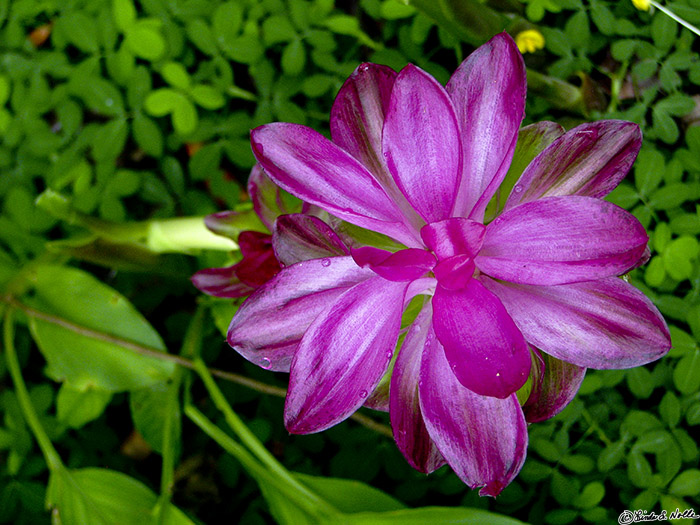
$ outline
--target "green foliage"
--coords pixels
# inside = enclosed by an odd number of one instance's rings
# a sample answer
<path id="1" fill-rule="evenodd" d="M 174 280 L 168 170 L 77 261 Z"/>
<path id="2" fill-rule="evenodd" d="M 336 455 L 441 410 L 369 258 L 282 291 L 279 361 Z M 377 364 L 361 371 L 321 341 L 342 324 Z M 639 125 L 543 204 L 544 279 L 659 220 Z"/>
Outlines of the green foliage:
<path id="1" fill-rule="evenodd" d="M 0 312 L 13 312 L 18 366 L 29 388 L 25 399 L 6 362 L 0 363 L 0 523 L 49 523 L 48 504 L 63 523 L 123 523 L 306 522 L 313 515 L 230 450 L 212 446 L 184 414 L 194 406 L 223 429 L 226 419 L 196 379 L 173 361 L 188 363 L 200 354 L 211 365 L 239 374 L 222 386 L 224 395 L 260 445 L 269 448 L 300 485 L 356 523 L 592 523 L 615 522 L 621 510 L 700 509 L 697 431 L 700 420 L 700 130 L 697 113 L 700 60 L 696 38 L 658 11 L 639 12 L 630 3 L 601 0 L 538 0 L 499 2 L 504 12 L 467 0 L 441 2 L 362 0 L 351 8 L 329 0 L 139 0 L 78 0 L 64 3 L 20 0 L 0 4 Z M 445 82 L 472 46 L 506 27 L 514 34 L 536 22 L 546 41 L 546 49 L 525 56 L 531 80 L 526 123 L 550 118 L 569 128 L 587 118 L 621 118 L 640 123 L 646 140 L 632 173 L 608 199 L 633 212 L 650 232 L 651 261 L 628 277 L 653 300 L 669 321 L 674 349 L 663 360 L 631 371 L 589 371 L 577 399 L 555 419 L 531 426 L 528 458 L 519 477 L 495 500 L 480 499 L 445 468 L 427 477 L 412 471 L 388 437 L 350 421 L 319 435 L 291 436 L 282 428 L 282 401 L 269 393 L 285 387 L 285 380 L 234 358 L 221 340 L 237 304 L 197 296 L 186 277 L 198 268 L 234 263 L 238 256 L 201 240 L 194 251 L 186 238 L 172 239 L 164 219 L 235 209 L 242 214 L 232 230 L 258 229 L 243 190 L 253 159 L 249 144 L 250 128 L 275 120 L 303 123 L 327 133 L 329 108 L 344 79 L 363 61 L 381 62 L 398 70 L 411 61 Z M 700 24 L 700 5 L 694 0 L 673 1 L 672 10 L 692 23 Z M 186 330 L 199 301 L 204 315 L 198 335 Z M 244 385 L 241 376 L 270 386 L 264 393 Z M 365 413 L 386 426 L 389 418 L 380 413 Z M 232 437 L 221 430 L 219 444 Z"/>

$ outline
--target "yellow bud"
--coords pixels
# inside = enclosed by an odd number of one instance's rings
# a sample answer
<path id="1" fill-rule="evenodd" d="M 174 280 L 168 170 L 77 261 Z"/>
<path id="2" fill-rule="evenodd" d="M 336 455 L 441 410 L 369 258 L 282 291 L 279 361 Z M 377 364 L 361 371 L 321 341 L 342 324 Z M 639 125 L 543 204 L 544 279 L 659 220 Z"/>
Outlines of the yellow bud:
<path id="1" fill-rule="evenodd" d="M 529 29 L 516 34 L 515 41 L 517 46 L 521 53 L 532 53 L 544 47 L 545 41 L 544 36 L 538 31 L 534 29 Z"/>
<path id="2" fill-rule="evenodd" d="M 633 5 L 638 9 L 640 10 L 647 11 L 650 9 L 651 4 L 650 0 L 632 0 Z"/>

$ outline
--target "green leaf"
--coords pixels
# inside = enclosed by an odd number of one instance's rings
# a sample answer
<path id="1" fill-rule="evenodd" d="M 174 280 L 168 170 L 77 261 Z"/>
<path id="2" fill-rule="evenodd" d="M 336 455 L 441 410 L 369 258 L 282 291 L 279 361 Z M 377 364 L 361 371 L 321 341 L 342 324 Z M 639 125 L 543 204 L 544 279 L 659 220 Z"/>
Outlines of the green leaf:
<path id="1" fill-rule="evenodd" d="M 82 391 L 74 388 L 68 384 L 64 384 L 60 387 L 56 403 L 57 411 L 57 417 L 60 422 L 71 428 L 77 429 L 100 416 L 112 398 L 112 393 L 100 389 L 92 388 Z"/>
<path id="2" fill-rule="evenodd" d="M 406 508 L 404 504 L 383 492 L 359 481 L 325 477 L 318 477 L 294 472 L 295 477 L 317 494 L 344 513 L 350 513 L 368 511 L 377 512 L 397 510 Z"/>
<path id="3" fill-rule="evenodd" d="M 136 19 L 136 10 L 132 0 L 113 0 L 113 15 L 117 28 L 124 32 L 128 30 L 134 23 Z"/>
<path id="4" fill-rule="evenodd" d="M 598 457 L 597 463 L 598 469 L 602 472 L 608 472 L 618 464 L 624 457 L 626 450 L 626 446 L 624 441 L 619 441 L 614 443 L 613 443 L 602 450 Z"/>
<path id="5" fill-rule="evenodd" d="M 94 77 L 79 81 L 79 86 L 74 88 L 79 96 L 83 99 L 88 108 L 100 114 L 110 116 L 121 116 L 124 112 L 124 107 L 123 98 L 118 88 L 112 83 L 102 78 Z"/>
<path id="6" fill-rule="evenodd" d="M 595 481 L 586 485 L 581 492 L 572 502 L 573 506 L 582 509 L 586 509 L 596 507 L 602 500 L 605 494 L 605 488 L 602 483 Z"/>
<path id="7" fill-rule="evenodd" d="M 68 524 L 88 523 L 96 525 L 112 525 L 118 523 L 148 523 L 153 519 L 154 511 L 158 498 L 150 489 L 140 482 L 122 473 L 106 469 L 88 468 L 74 471 L 61 468 L 51 473 L 47 495 L 47 504 L 54 509 L 52 515 L 53 523 L 70 525 Z M 166 509 L 164 523 L 171 525 L 195 525 L 192 521 L 181 511 L 170 503 Z"/>
<path id="8" fill-rule="evenodd" d="M 416 14 L 416 9 L 412 6 L 397 0 L 384 0 L 381 5 L 380 12 L 381 17 L 388 20 L 393 20 L 406 18 Z"/>
<path id="9" fill-rule="evenodd" d="M 198 123 L 198 117 L 196 109 L 193 103 L 184 96 L 178 99 L 177 98 L 172 114 L 172 118 L 173 126 L 176 132 L 182 135 L 190 134 L 196 130 Z"/>
<path id="10" fill-rule="evenodd" d="M 162 454 L 162 449 L 167 413 L 171 406 L 169 399 L 169 383 L 158 383 L 146 388 L 130 392 L 130 409 L 135 426 L 142 436 L 155 451 Z M 171 414 L 173 427 L 173 443 L 179 443 L 181 419 L 179 405 L 175 404 L 176 412 Z"/>
<path id="11" fill-rule="evenodd" d="M 665 14 L 660 12 L 656 12 L 651 24 L 651 34 L 655 45 L 663 52 L 668 51 L 675 42 L 677 37 L 678 25 L 676 22 Z"/>
<path id="12" fill-rule="evenodd" d="M 306 61 L 306 55 L 304 46 L 301 40 L 297 39 L 288 44 L 285 48 L 282 54 L 281 61 L 282 68 L 285 73 L 292 76 L 298 75 L 303 71 Z"/>
<path id="13" fill-rule="evenodd" d="M 72 11 L 61 17 L 59 20 L 61 27 L 68 41 L 80 50 L 90 54 L 99 52 L 97 26 L 94 19 L 89 17 L 81 11 Z"/>
<path id="14" fill-rule="evenodd" d="M 175 62 L 168 62 L 163 65 L 160 72 L 162 76 L 171 86 L 187 91 L 190 87 L 191 83 L 189 74 L 182 64 Z"/>
<path id="15" fill-rule="evenodd" d="M 650 196 L 649 205 L 651 207 L 658 210 L 666 210 L 678 207 L 689 198 L 690 192 L 688 185 L 681 183 L 676 183 L 674 184 L 667 184 L 658 189 Z"/>
<path id="16" fill-rule="evenodd" d="M 675 387 L 683 394 L 690 395 L 700 390 L 700 350 L 696 350 L 682 358 L 675 366 L 673 374 L 673 379 Z"/>
<path id="17" fill-rule="evenodd" d="M 350 15 L 335 15 L 325 19 L 325 26 L 332 31 L 337 34 L 352 36 L 358 39 L 363 44 L 374 49 L 378 49 L 379 45 L 370 39 L 360 28 L 358 18 Z"/>
<path id="18" fill-rule="evenodd" d="M 663 155 L 657 149 L 645 149 L 640 152 L 634 167 L 634 178 L 635 186 L 641 194 L 647 196 L 657 188 L 662 181 L 665 170 L 665 163 Z"/>
<path id="19" fill-rule="evenodd" d="M 202 84 L 198 84 L 191 89 L 190 94 L 195 102 L 200 106 L 206 109 L 215 110 L 224 106 L 226 102 L 222 93 L 217 89 L 211 86 Z"/>
<path id="20" fill-rule="evenodd" d="M 663 420 L 671 427 L 675 426 L 679 423 L 681 414 L 681 408 L 679 399 L 670 391 L 665 394 L 660 403 L 659 407 L 659 411 Z"/>
<path id="21" fill-rule="evenodd" d="M 161 351 L 165 349 L 160 336 L 123 296 L 90 275 L 77 269 L 55 266 L 38 266 L 32 280 L 35 296 L 32 302 L 34 306 L 71 324 L 72 328 L 64 326 L 55 321 L 30 317 L 30 326 L 33 335 L 48 364 L 48 374 L 55 379 L 65 381 L 80 391 L 93 387 L 113 392 L 140 388 L 166 380 L 174 372 L 174 365 L 170 362 L 138 354 L 115 342 L 103 340 L 113 335 Z M 91 332 L 102 334 L 101 339 Z"/>
<path id="22" fill-rule="evenodd" d="M 566 455 L 561 458 L 561 464 L 571 471 L 578 474 L 586 474 L 592 471 L 595 465 L 592 459 L 588 456 L 581 454 L 569 454 L 571 455 Z"/>
<path id="23" fill-rule="evenodd" d="M 128 125 L 126 119 L 125 118 L 115 119 L 101 126 L 94 136 L 92 143 L 92 152 L 93 158 L 97 161 L 111 161 L 115 159 L 120 155 L 124 148 L 128 134 Z"/>
<path id="24" fill-rule="evenodd" d="M 267 47 L 269 47 L 278 43 L 285 42 L 289 42 L 297 39 L 297 33 L 287 16 L 273 15 L 264 21 L 262 26 L 263 38 Z"/>
<path id="25" fill-rule="evenodd" d="M 215 38 L 222 44 L 228 39 L 236 36 L 240 31 L 243 21 L 243 8 L 240 2 L 229 1 L 219 5 L 212 16 L 213 30 Z"/>
<path id="26" fill-rule="evenodd" d="M 263 55 L 264 49 L 259 39 L 256 35 L 249 34 L 245 34 L 235 38 L 227 38 L 218 37 L 218 41 L 220 46 L 226 55 L 231 59 L 237 62 L 252 65 L 259 61 Z"/>
<path id="27" fill-rule="evenodd" d="M 377 513 L 365 512 L 351 515 L 349 518 L 353 524 L 376 525 L 414 525 L 437 524 L 466 525 L 478 524 L 499 525 L 524 525 L 521 521 L 505 516 L 491 512 L 474 508 L 462 507 L 422 507 L 420 508 L 406 509 Z"/>
<path id="28" fill-rule="evenodd" d="M 630 390 L 634 396 L 641 399 L 645 399 L 649 397 L 653 391 L 654 387 L 650 372 L 646 368 L 640 367 L 636 367 L 627 371 L 627 383 Z"/>
<path id="29" fill-rule="evenodd" d="M 628 465 L 627 472 L 630 482 L 637 487 L 642 488 L 647 488 L 651 486 L 653 482 L 652 475 L 652 470 L 649 463 L 642 453 L 638 452 L 631 452 L 628 456 Z"/>
<path id="30" fill-rule="evenodd" d="M 688 469 L 677 476 L 672 482 L 669 488 L 670 493 L 680 497 L 687 496 L 695 496 L 700 494 L 700 470 L 696 469 Z"/>
<path id="31" fill-rule="evenodd" d="M 163 150 L 163 136 L 160 129 L 153 120 L 138 112 L 135 116 L 132 125 L 132 130 L 134 139 L 140 148 L 150 155 L 157 158 L 161 157 Z"/>
<path id="32" fill-rule="evenodd" d="M 169 88 L 161 88 L 150 93 L 144 103 L 144 109 L 151 115 L 157 117 L 162 117 L 172 112 L 178 103 L 178 101 L 184 97 L 183 95 Z"/>
<path id="33" fill-rule="evenodd" d="M 188 166 L 190 174 L 193 180 L 206 180 L 219 170 L 222 156 L 222 149 L 220 143 L 212 143 L 204 146 L 200 149 L 190 158 Z"/>
<path id="34" fill-rule="evenodd" d="M 616 27 L 616 19 L 608 7 L 599 0 L 591 0 L 590 4 L 591 12 L 591 17 L 594 23 L 604 35 L 611 35 L 615 33 Z"/>
<path id="35" fill-rule="evenodd" d="M 678 140 L 679 134 L 678 128 L 672 117 L 661 108 L 655 106 L 652 111 L 652 121 L 653 129 L 659 139 L 660 139 L 668 144 L 672 144 Z"/>
<path id="36" fill-rule="evenodd" d="M 196 19 L 186 24 L 186 32 L 188 37 L 200 51 L 211 56 L 216 55 L 218 51 L 216 46 L 216 42 L 211 28 L 206 22 L 200 19 Z"/>
<path id="37" fill-rule="evenodd" d="M 647 265 L 644 271 L 644 278 L 647 285 L 654 287 L 660 286 L 666 278 L 666 272 L 663 258 L 658 256 L 654 256 Z"/>
<path id="38" fill-rule="evenodd" d="M 151 24 L 140 21 L 127 29 L 125 36 L 125 43 L 135 55 L 146 60 L 153 61 L 160 59 L 164 55 L 166 48 L 166 44 L 165 40 L 158 30 Z"/>

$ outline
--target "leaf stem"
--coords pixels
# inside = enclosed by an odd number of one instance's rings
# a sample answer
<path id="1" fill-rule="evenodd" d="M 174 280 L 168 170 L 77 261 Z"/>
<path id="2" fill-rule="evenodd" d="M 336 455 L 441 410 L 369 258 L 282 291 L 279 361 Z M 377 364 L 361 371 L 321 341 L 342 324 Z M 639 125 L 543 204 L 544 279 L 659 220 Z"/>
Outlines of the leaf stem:
<path id="1" fill-rule="evenodd" d="M 186 404 L 184 411 L 185 415 L 211 438 L 225 450 L 236 458 L 261 486 L 271 485 L 312 515 L 318 518 L 325 516 L 338 516 L 338 511 L 328 503 L 306 489 L 302 486 L 305 491 L 300 491 L 294 486 L 270 472 L 263 465 L 259 464 L 251 454 L 241 445 L 235 441 L 222 430 L 215 425 L 191 404 Z"/>
<path id="2" fill-rule="evenodd" d="M 303 485 L 293 477 L 290 473 L 264 446 L 233 410 L 214 380 L 201 358 L 195 358 L 194 363 L 195 370 L 203 381 L 208 392 L 217 408 L 222 412 L 227 423 L 243 443 L 258 459 L 268 469 L 291 487 L 317 506 L 333 513 L 338 511 Z"/>
<path id="3" fill-rule="evenodd" d="M 4 324 L 3 335 L 7 367 L 14 383 L 18 401 L 25 419 L 34 436 L 50 470 L 55 471 L 63 468 L 63 464 L 59 455 L 41 424 L 23 379 L 14 344 L 14 322 L 13 317 L 14 313 L 12 309 L 7 309 L 4 316 Z"/>
<path id="4" fill-rule="evenodd" d="M 183 356 L 169 353 L 137 343 L 133 341 L 85 327 L 72 322 L 64 318 L 35 309 L 17 300 L 11 295 L 0 295 L 0 301 L 24 313 L 28 316 L 54 324 L 81 335 L 120 346 L 139 354 L 154 358 L 173 362 L 187 369 L 194 370 L 194 364 L 192 360 Z M 215 377 L 241 385 L 261 393 L 278 397 L 286 397 L 286 390 L 282 388 L 255 380 L 242 375 L 214 368 L 208 368 L 209 372 Z M 392 430 L 387 426 L 361 414 L 357 413 L 350 417 L 356 422 L 389 438 L 393 438 Z"/>

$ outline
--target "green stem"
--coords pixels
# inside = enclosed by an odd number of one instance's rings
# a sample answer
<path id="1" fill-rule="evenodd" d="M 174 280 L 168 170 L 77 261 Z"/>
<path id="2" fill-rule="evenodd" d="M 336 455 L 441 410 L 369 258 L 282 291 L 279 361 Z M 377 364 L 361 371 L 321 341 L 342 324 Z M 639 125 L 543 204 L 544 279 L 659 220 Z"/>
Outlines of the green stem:
<path id="1" fill-rule="evenodd" d="M 250 430 L 233 410 L 216 384 L 205 364 L 200 358 L 195 358 L 194 363 L 195 371 L 199 374 L 209 394 L 217 407 L 224 415 L 226 422 L 239 438 L 258 459 L 264 465 L 272 472 L 306 498 L 317 506 L 325 509 L 331 513 L 338 511 L 295 479 L 285 467 L 279 463 Z"/>
<path id="2" fill-rule="evenodd" d="M 170 502 L 174 483 L 175 457 L 175 446 L 173 432 L 175 417 L 178 411 L 179 394 L 185 374 L 185 369 L 178 365 L 169 388 L 168 393 L 166 416 L 163 432 L 162 453 L 161 490 L 157 510 L 158 524 L 164 525 L 167 517 L 166 510 Z M 200 305 L 194 315 L 187 329 L 180 353 L 181 357 L 198 355 L 201 346 L 204 320 L 205 308 Z"/>
<path id="3" fill-rule="evenodd" d="M 614 443 L 608 437 L 588 411 L 588 410 L 584 408 L 582 413 L 588 424 L 590 429 L 596 433 L 599 438 L 604 443 L 608 446 L 610 446 Z"/>
<path id="4" fill-rule="evenodd" d="M 235 457 L 256 480 L 260 484 L 270 485 L 284 494 L 298 505 L 306 510 L 311 515 L 319 518 L 323 516 L 338 516 L 338 511 L 324 500 L 320 500 L 316 494 L 300 491 L 286 481 L 274 475 L 262 465 L 258 463 L 252 455 L 241 445 L 237 443 L 229 436 L 209 420 L 198 410 L 193 406 L 189 404 L 184 409 L 185 414 L 203 431 L 226 451 Z"/>
<path id="5" fill-rule="evenodd" d="M 63 468 L 63 464 L 59 455 L 45 431 L 36 412 L 23 379 L 14 344 L 14 331 L 13 310 L 8 308 L 5 313 L 3 334 L 7 367 L 14 383 L 18 402 L 26 421 L 36 440 L 50 470 L 54 471 Z"/>

